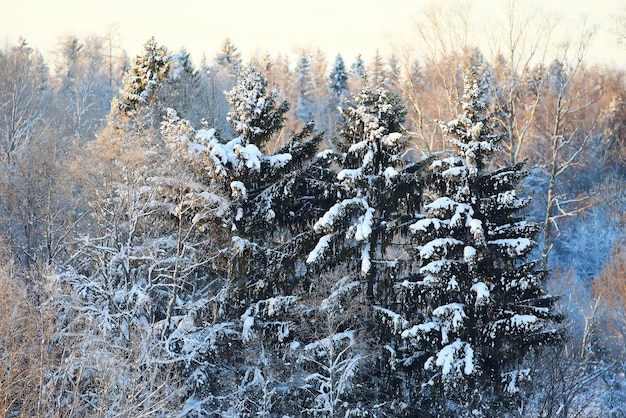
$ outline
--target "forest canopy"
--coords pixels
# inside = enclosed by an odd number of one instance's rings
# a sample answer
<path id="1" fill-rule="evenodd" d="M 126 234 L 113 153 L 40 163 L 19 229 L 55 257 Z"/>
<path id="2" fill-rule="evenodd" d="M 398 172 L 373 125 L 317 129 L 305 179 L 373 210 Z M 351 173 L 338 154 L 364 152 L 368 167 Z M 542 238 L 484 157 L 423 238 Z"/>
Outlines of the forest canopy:
<path id="1" fill-rule="evenodd" d="M 424 56 L 327 57 L 323 51 L 304 49 L 295 57 L 262 55 L 246 60 L 229 38 L 213 56 L 195 63 L 187 50 L 174 51 L 150 37 L 139 55 L 129 58 L 105 37 L 63 38 L 52 65 L 23 38 L 0 53 L 0 289 L 6 302 L 0 312 L 0 411 L 4 416 L 367 417 L 617 417 L 626 415 L 624 392 L 625 220 L 626 146 L 624 132 L 626 84 L 622 70 L 587 65 L 583 55 L 589 38 L 587 32 L 547 61 L 540 60 L 543 38 L 488 59 L 478 47 L 437 44 Z M 429 42 L 425 27 L 416 41 Z"/>

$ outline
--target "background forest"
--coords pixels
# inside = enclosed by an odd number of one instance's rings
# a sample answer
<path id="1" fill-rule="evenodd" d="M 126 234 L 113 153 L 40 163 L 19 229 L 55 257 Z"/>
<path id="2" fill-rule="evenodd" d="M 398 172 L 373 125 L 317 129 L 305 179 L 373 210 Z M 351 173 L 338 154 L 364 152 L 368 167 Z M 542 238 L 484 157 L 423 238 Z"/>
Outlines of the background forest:
<path id="1" fill-rule="evenodd" d="M 455 23 L 435 14 L 415 37 L 428 51 L 420 57 L 405 48 L 390 56 L 329 57 L 321 50 L 303 50 L 295 56 L 254 56 L 246 61 L 228 38 L 214 55 L 194 61 L 185 50 L 172 51 L 151 37 L 140 55 L 130 58 L 116 46 L 114 35 L 61 39 L 55 54 L 47 59 L 23 38 L 0 53 L 0 288 L 5 302 L 0 309 L 0 413 L 4 416 L 120 416 L 327 417 L 423 416 L 626 417 L 626 232 L 626 84 L 623 70 L 587 65 L 584 58 L 593 33 L 584 31 L 555 48 L 550 42 L 550 27 L 534 17 L 521 25 L 512 18 L 500 53 L 489 59 L 472 44 L 444 34 Z"/>

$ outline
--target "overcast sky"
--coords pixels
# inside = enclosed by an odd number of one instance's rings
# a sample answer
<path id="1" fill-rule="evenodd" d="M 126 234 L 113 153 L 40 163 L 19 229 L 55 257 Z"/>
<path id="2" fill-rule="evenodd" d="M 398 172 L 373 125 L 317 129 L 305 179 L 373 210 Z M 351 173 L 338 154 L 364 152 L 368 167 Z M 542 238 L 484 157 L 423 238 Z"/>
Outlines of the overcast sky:
<path id="1" fill-rule="evenodd" d="M 393 46 L 417 42 L 416 22 L 423 18 L 422 9 L 433 2 L 429 0 L 233 0 L 173 1 L 118 0 L 96 1 L 74 0 L 15 0 L 4 7 L 0 17 L 0 37 L 5 45 L 14 45 L 20 35 L 46 55 L 52 52 L 61 37 L 72 34 L 80 38 L 89 35 L 104 35 L 111 25 L 116 25 L 123 48 L 132 56 L 140 52 L 145 41 L 152 36 L 161 44 L 175 51 L 184 46 L 190 51 L 195 62 L 199 62 L 203 52 L 211 59 L 225 38 L 229 37 L 246 57 L 256 52 L 296 54 L 302 48 L 320 48 L 332 57 L 340 52 L 349 63 L 360 52 L 367 61 L 378 49 L 384 55 L 389 54 Z M 615 16 L 624 12 L 623 0 L 552 0 L 540 6 L 548 14 L 557 16 L 562 29 L 575 33 L 581 26 L 582 18 L 586 17 L 589 24 L 597 25 L 595 40 L 587 56 L 588 60 L 626 68 L 626 47 L 617 47 L 616 36 L 611 31 L 615 26 Z M 497 22 L 497 16 L 502 16 L 509 0 L 466 0 L 456 2 L 466 8 L 471 4 L 476 40 Z M 533 0 L 517 0 L 517 4 L 526 6 Z"/>

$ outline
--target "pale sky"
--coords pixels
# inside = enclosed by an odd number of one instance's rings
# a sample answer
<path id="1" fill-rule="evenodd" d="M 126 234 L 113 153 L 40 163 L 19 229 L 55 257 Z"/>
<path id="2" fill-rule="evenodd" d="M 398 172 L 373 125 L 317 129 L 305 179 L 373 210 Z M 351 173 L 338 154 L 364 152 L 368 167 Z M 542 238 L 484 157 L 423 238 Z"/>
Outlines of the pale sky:
<path id="1" fill-rule="evenodd" d="M 279 53 L 296 55 L 302 48 L 321 48 L 331 59 L 340 52 L 349 64 L 359 52 L 367 62 L 378 49 L 384 57 L 403 43 L 418 43 L 418 36 L 414 25 L 424 17 L 421 13 L 424 7 L 434 4 L 432 0 L 214 0 L 195 1 L 187 0 L 172 1 L 118 0 L 96 1 L 74 0 L 15 0 L 4 6 L 0 19 L 0 38 L 5 45 L 14 45 L 20 35 L 47 56 L 53 51 L 60 38 L 72 34 L 82 38 L 88 35 L 105 35 L 111 25 L 116 25 L 123 48 L 133 57 L 140 52 L 145 41 L 152 36 L 161 44 L 176 52 L 183 46 L 192 53 L 192 60 L 198 64 L 204 52 L 212 60 L 224 38 L 229 37 L 246 58 L 255 52 L 268 52 L 275 57 Z M 587 56 L 588 61 L 626 68 L 626 46 L 618 48 L 616 35 L 610 32 L 615 26 L 615 16 L 626 11 L 623 0 L 552 0 L 539 7 L 557 17 L 562 29 L 574 33 L 580 28 L 584 15 L 590 25 L 597 25 L 595 40 Z M 471 6 L 476 40 L 498 21 L 495 16 L 504 14 L 508 0 L 466 0 L 456 2 L 463 7 Z M 516 5 L 527 6 L 535 0 L 516 0 Z"/>

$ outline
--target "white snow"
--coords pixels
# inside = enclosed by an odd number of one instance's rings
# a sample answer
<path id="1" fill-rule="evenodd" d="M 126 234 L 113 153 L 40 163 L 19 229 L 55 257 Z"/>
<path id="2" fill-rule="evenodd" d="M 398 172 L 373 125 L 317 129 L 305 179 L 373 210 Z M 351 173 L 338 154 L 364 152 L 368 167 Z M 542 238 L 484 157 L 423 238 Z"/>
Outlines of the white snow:
<path id="1" fill-rule="evenodd" d="M 365 208 L 369 207 L 363 198 L 357 197 L 355 198 L 347 199 L 337 203 L 332 206 L 315 224 L 313 228 L 316 232 L 320 233 L 325 231 L 332 230 L 335 220 L 340 217 L 347 208 L 351 206 L 360 206 Z"/>
<path id="2" fill-rule="evenodd" d="M 247 143 L 243 136 L 238 136 L 226 142 L 222 142 L 216 135 L 215 129 L 203 129 L 193 130 L 188 121 L 178 118 L 174 111 L 170 111 L 170 121 L 163 123 L 162 131 L 176 134 L 175 140 L 187 147 L 187 157 L 193 161 L 201 164 L 211 178 L 232 178 L 242 175 L 248 170 L 259 172 L 263 164 L 273 168 L 280 168 L 292 160 L 292 155 L 287 153 L 272 155 L 264 155 L 255 144 Z"/>
<path id="3" fill-rule="evenodd" d="M 292 160 L 292 155 L 288 153 L 279 154 L 264 156 L 263 155 L 262 160 L 268 163 L 272 167 L 278 168 L 282 167 Z"/>
<path id="4" fill-rule="evenodd" d="M 230 185 L 233 198 L 234 197 L 240 197 L 244 199 L 244 201 L 247 197 L 247 191 L 246 187 L 243 182 L 239 181 L 234 181 L 230 183 Z"/>
<path id="5" fill-rule="evenodd" d="M 462 372 L 467 375 L 469 375 L 473 373 L 475 369 L 474 362 L 474 352 L 471 346 L 466 342 L 457 339 L 456 341 L 443 347 L 437 354 L 435 364 L 441 368 L 441 371 L 444 376 L 460 374 Z"/>
<path id="6" fill-rule="evenodd" d="M 356 169 L 343 169 L 337 174 L 337 178 L 338 180 L 344 182 L 342 181 L 348 180 L 353 183 L 358 179 L 362 177 L 362 168 L 360 167 Z"/>
<path id="7" fill-rule="evenodd" d="M 478 219 L 472 219 L 470 220 L 469 221 L 469 225 L 470 231 L 476 243 L 480 244 L 484 244 L 485 236 L 482 224 L 482 221 Z"/>
<path id="8" fill-rule="evenodd" d="M 537 323 L 538 319 L 535 315 L 524 315 L 516 314 L 510 319 L 511 323 L 514 327 L 520 328 L 524 328 L 529 329 L 533 327 L 533 324 Z"/>
<path id="9" fill-rule="evenodd" d="M 501 239 L 489 241 L 488 242 L 489 245 L 494 245 L 500 247 L 511 257 L 521 256 L 533 247 L 534 242 L 527 238 L 515 238 L 513 239 Z"/>
<path id="10" fill-rule="evenodd" d="M 464 259 L 465 263 L 470 264 L 470 265 L 474 263 L 476 258 L 476 253 L 477 253 L 475 248 L 471 246 L 465 246 L 464 249 Z"/>
<path id="11" fill-rule="evenodd" d="M 450 225 L 455 228 L 459 228 L 467 224 L 469 220 L 474 213 L 473 208 L 469 205 L 465 203 L 456 203 L 455 212 L 450 220 Z"/>
<path id="12" fill-rule="evenodd" d="M 442 171 L 441 175 L 444 177 L 464 177 L 467 175 L 467 171 L 466 167 L 462 166 L 454 166 Z"/>
<path id="13" fill-rule="evenodd" d="M 408 321 L 401 316 L 401 315 L 396 313 L 389 309 L 378 306 L 373 306 L 374 311 L 381 313 L 388 321 L 393 327 L 394 332 L 404 331 L 404 330 L 408 325 Z"/>
<path id="14" fill-rule="evenodd" d="M 464 320 L 467 316 L 464 311 L 465 307 L 462 303 L 451 303 L 444 305 L 440 306 L 432 312 L 434 316 L 439 318 L 448 326 L 450 330 L 457 331 L 463 327 Z"/>
<path id="15" fill-rule="evenodd" d="M 244 215 L 243 208 L 239 207 L 240 208 L 237 208 L 235 219 L 237 221 L 239 221 L 244 218 L 243 217 Z"/>
<path id="16" fill-rule="evenodd" d="M 432 202 L 424 206 L 426 209 L 435 211 L 443 209 L 444 210 L 452 210 L 458 203 L 448 197 L 444 196 L 439 198 Z"/>
<path id="17" fill-rule="evenodd" d="M 399 173 L 395 168 L 391 167 L 387 167 L 384 171 L 384 176 L 386 180 L 386 183 L 388 186 L 392 184 L 391 182 L 393 178 L 397 176 Z"/>
<path id="18" fill-rule="evenodd" d="M 514 190 L 507 190 L 509 191 L 502 192 L 497 195 L 497 200 L 498 204 L 507 207 L 511 207 L 516 201 L 516 191 Z"/>
<path id="19" fill-rule="evenodd" d="M 423 232 L 428 232 L 428 229 L 432 227 L 436 230 L 440 229 L 442 225 L 446 223 L 446 221 L 442 221 L 436 218 L 424 218 L 426 219 L 421 219 L 409 226 L 409 230 L 414 233 L 418 231 Z"/>
<path id="20" fill-rule="evenodd" d="M 476 300 L 475 305 L 483 305 L 489 302 L 490 295 L 490 291 L 487 285 L 483 282 L 477 282 L 471 287 L 471 291 L 476 292 Z"/>
<path id="21" fill-rule="evenodd" d="M 311 252 L 307 258 L 306 263 L 310 264 L 314 263 L 325 253 L 329 246 L 331 238 L 333 237 L 333 233 L 329 233 L 329 234 L 322 236 L 318 242 L 316 246 Z"/>
<path id="22" fill-rule="evenodd" d="M 402 134 L 397 132 L 395 132 L 387 135 L 383 137 L 382 141 L 383 145 L 388 146 L 394 146 L 402 136 Z"/>
<path id="23" fill-rule="evenodd" d="M 329 148 L 324 150 L 323 150 L 316 155 L 316 158 L 323 159 L 329 158 L 336 153 L 331 149 Z"/>
<path id="24" fill-rule="evenodd" d="M 450 264 L 450 260 L 443 259 L 445 260 L 435 260 L 430 262 L 426 265 L 420 268 L 420 274 L 428 274 L 436 276 L 440 274 L 442 270 L 444 270 L 445 266 Z"/>
<path id="25" fill-rule="evenodd" d="M 365 167 L 363 168 L 370 166 L 374 159 L 374 153 L 372 149 L 369 149 L 363 158 L 361 163 L 361 167 Z"/>
<path id="26" fill-rule="evenodd" d="M 452 238 L 438 238 L 429 242 L 420 249 L 420 257 L 425 260 L 431 259 L 436 253 L 441 253 L 441 257 L 446 257 L 450 249 L 454 247 L 459 245 L 463 245 L 462 241 Z"/>
<path id="27" fill-rule="evenodd" d="M 357 224 L 356 223 L 356 228 L 355 239 L 359 242 L 366 240 L 370 237 L 372 230 L 373 219 L 374 209 L 369 207 L 364 215 L 360 217 Z"/>
<path id="28" fill-rule="evenodd" d="M 440 325 L 438 322 L 430 321 L 424 323 L 418 324 L 402 332 L 401 337 L 404 339 L 418 338 L 422 335 L 430 333 L 435 330 L 440 330 Z"/>
<path id="29" fill-rule="evenodd" d="M 353 144 L 349 147 L 348 152 L 349 153 L 354 153 L 367 148 L 368 142 L 369 141 L 360 141 L 360 142 Z"/>
<path id="30" fill-rule="evenodd" d="M 242 338 L 244 342 L 248 342 L 252 339 L 254 335 L 253 336 L 252 328 L 254 324 L 254 318 L 252 315 L 252 306 L 241 316 L 243 322 L 242 329 Z"/>
<path id="31" fill-rule="evenodd" d="M 364 247 L 362 250 L 361 259 L 361 273 L 363 276 L 367 276 L 371 268 L 371 261 L 369 251 L 370 253 L 370 243 L 368 242 Z"/>

